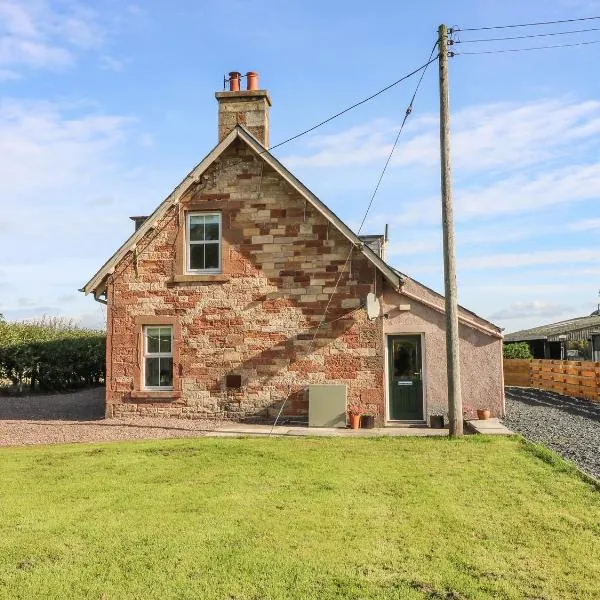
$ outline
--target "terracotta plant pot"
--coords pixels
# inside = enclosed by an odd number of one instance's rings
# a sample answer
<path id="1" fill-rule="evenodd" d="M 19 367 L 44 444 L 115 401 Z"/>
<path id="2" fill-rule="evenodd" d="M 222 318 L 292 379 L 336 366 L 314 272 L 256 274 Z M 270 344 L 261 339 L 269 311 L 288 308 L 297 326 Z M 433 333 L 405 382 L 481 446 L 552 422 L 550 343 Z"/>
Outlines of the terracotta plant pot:
<path id="1" fill-rule="evenodd" d="M 360 423 L 360 415 L 358 414 L 350 414 L 349 416 L 349 420 L 351 429 L 359 429 Z"/>
<path id="2" fill-rule="evenodd" d="M 488 409 L 477 409 L 477 416 L 479 420 L 486 420 L 490 418 L 490 410 Z"/>

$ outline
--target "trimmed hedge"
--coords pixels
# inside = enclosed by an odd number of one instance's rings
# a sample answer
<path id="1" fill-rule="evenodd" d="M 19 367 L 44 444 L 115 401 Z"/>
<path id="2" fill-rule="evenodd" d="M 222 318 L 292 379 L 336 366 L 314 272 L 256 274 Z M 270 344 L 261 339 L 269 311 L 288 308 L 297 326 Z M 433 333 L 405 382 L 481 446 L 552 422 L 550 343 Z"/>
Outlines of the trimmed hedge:
<path id="1" fill-rule="evenodd" d="M 71 323 L 58 320 L 44 319 L 36 323 L 11 323 L 0 321 L 0 377 L 9 380 L 17 393 L 28 391 L 56 391 L 98 384 L 104 381 L 106 336 L 103 332 L 75 327 Z"/>

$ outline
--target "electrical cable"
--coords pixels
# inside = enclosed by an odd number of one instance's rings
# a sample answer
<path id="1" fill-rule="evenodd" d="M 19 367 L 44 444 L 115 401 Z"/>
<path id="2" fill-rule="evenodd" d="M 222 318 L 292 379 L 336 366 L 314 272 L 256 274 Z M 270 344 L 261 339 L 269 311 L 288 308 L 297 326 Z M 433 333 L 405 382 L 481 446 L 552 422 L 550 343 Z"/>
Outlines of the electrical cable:
<path id="1" fill-rule="evenodd" d="M 420 72 L 424 72 L 431 63 L 437 60 L 437 56 L 436 58 L 432 58 L 426 63 L 392 83 L 388 85 L 371 95 L 363 99 L 309 128 L 289 138 L 284 140 L 264 151 L 262 153 L 269 151 L 269 152 L 314 130 L 344 114 L 361 105 L 369 101 L 402 82 Z"/>
<path id="2" fill-rule="evenodd" d="M 477 31 L 498 29 L 515 28 L 521 27 L 540 26 L 557 24 L 595 20 L 600 19 L 600 16 L 590 16 L 592 17 L 587 17 L 568 19 L 549 21 L 538 22 L 518 24 L 513 24 L 493 26 L 466 28 L 454 28 L 453 31 Z"/>
<path id="3" fill-rule="evenodd" d="M 600 43 L 600 40 L 592 40 L 592 41 L 572 43 L 555 45 L 550 45 L 533 47 L 521 48 L 500 49 L 496 50 L 478 51 L 456 52 L 451 53 L 452 56 L 459 55 L 475 55 L 484 54 L 507 53 L 522 52 L 527 51 L 548 49 L 581 46 Z"/>
<path id="4" fill-rule="evenodd" d="M 480 39 L 464 40 L 455 40 L 453 44 L 466 43 L 477 43 L 482 42 L 503 41 L 523 39 L 532 38 L 565 35 L 596 31 L 600 31 L 600 28 L 596 27 L 594 28 L 590 28 L 567 31 L 545 33 L 516 36 L 501 37 Z"/>
<path id="5" fill-rule="evenodd" d="M 392 147 L 387 157 L 386 161 L 378 179 L 376 185 L 357 231 L 357 235 L 359 235 L 365 223 L 379 189 L 382 181 L 398 143 L 400 137 L 408 118 L 412 112 L 414 102 L 426 71 L 426 67 L 421 74 L 397 134 Z M 354 247 L 352 247 L 343 266 L 333 291 L 325 308 L 323 316 L 312 339 L 312 344 L 314 344 L 319 328 L 324 322 L 326 315 L 328 309 L 342 277 L 345 271 L 345 267 L 351 257 Z M 437 46 L 437 41 L 433 47 L 430 56 L 430 60 L 425 64 L 429 65 L 432 61 L 431 59 Z"/>
<path id="6" fill-rule="evenodd" d="M 398 141 L 408 118 L 412 112 L 414 102 L 426 72 L 428 65 L 435 61 L 440 56 L 432 57 L 438 44 L 437 40 L 431 51 L 428 62 L 422 68 L 422 72 L 414 91 L 395 139 L 394 143 L 386 160 L 360 225 L 357 231 L 357 235 L 359 235 L 370 211 L 374 200 L 398 143 Z M 335 294 L 342 278 L 346 271 L 346 267 L 350 259 L 355 248 L 353 244 L 341 269 L 333 290 L 330 294 L 329 298 L 324 310 L 322 318 L 316 328 L 311 341 L 313 352 L 315 347 L 315 343 L 319 330 L 325 321 L 328 309 Z M 291 388 L 281 407 L 269 434 L 269 437 L 272 434 L 280 416 L 291 394 Z M 341 316 L 331 321 L 332 322 L 339 320 Z"/>

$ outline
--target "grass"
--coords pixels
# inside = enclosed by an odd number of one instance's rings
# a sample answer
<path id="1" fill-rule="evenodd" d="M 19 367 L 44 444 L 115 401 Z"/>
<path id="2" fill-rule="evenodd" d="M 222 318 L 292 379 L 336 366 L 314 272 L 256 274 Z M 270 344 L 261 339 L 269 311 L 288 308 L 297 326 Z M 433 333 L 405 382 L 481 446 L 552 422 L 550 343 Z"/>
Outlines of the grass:
<path id="1" fill-rule="evenodd" d="M 199 598 L 209 600 L 424 598 L 435 599 L 517 598 L 542 599 L 597 598 L 600 587 L 600 493 L 572 467 L 548 451 L 517 438 L 471 437 L 460 440 L 437 438 L 202 439 L 5 449 L 0 452 L 2 475 L 0 482 L 0 598 L 170 599 Z"/>

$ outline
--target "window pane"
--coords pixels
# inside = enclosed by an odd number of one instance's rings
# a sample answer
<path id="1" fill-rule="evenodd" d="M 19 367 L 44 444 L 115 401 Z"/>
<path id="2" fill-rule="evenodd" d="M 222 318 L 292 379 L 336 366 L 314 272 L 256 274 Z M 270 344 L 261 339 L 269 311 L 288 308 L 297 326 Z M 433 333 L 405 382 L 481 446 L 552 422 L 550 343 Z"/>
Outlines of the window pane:
<path id="1" fill-rule="evenodd" d="M 200 241 L 204 240 L 204 223 L 205 217 L 202 215 L 192 215 L 189 217 L 190 225 L 190 241 Z"/>
<path id="2" fill-rule="evenodd" d="M 206 225 L 207 224 L 212 224 L 217 223 L 217 225 L 220 221 L 220 215 L 218 214 L 206 214 L 208 215 L 203 215 L 205 220 Z"/>
<path id="3" fill-rule="evenodd" d="M 158 387 L 160 379 L 159 375 L 160 369 L 160 363 L 159 365 L 161 359 L 157 358 L 146 358 L 145 363 L 145 387 Z"/>
<path id="4" fill-rule="evenodd" d="M 160 335 L 160 327 L 146 327 L 147 345 L 147 353 L 155 353 L 160 351 L 160 345 L 159 341 Z"/>
<path id="5" fill-rule="evenodd" d="M 160 357 L 160 386 L 170 387 L 172 386 L 173 364 L 173 358 L 164 358 Z"/>
<path id="6" fill-rule="evenodd" d="M 205 269 L 204 262 L 204 250 L 205 244 L 189 244 L 190 258 L 190 269 L 194 270 L 201 269 Z"/>
<path id="7" fill-rule="evenodd" d="M 219 244 L 214 243 L 212 244 L 205 244 L 205 269 L 218 269 L 219 265 Z"/>
<path id="8" fill-rule="evenodd" d="M 205 226 L 205 240 L 219 240 L 219 223 L 207 223 Z"/>
<path id="9" fill-rule="evenodd" d="M 160 329 L 160 353 L 171 353 L 171 327 L 165 327 Z"/>

